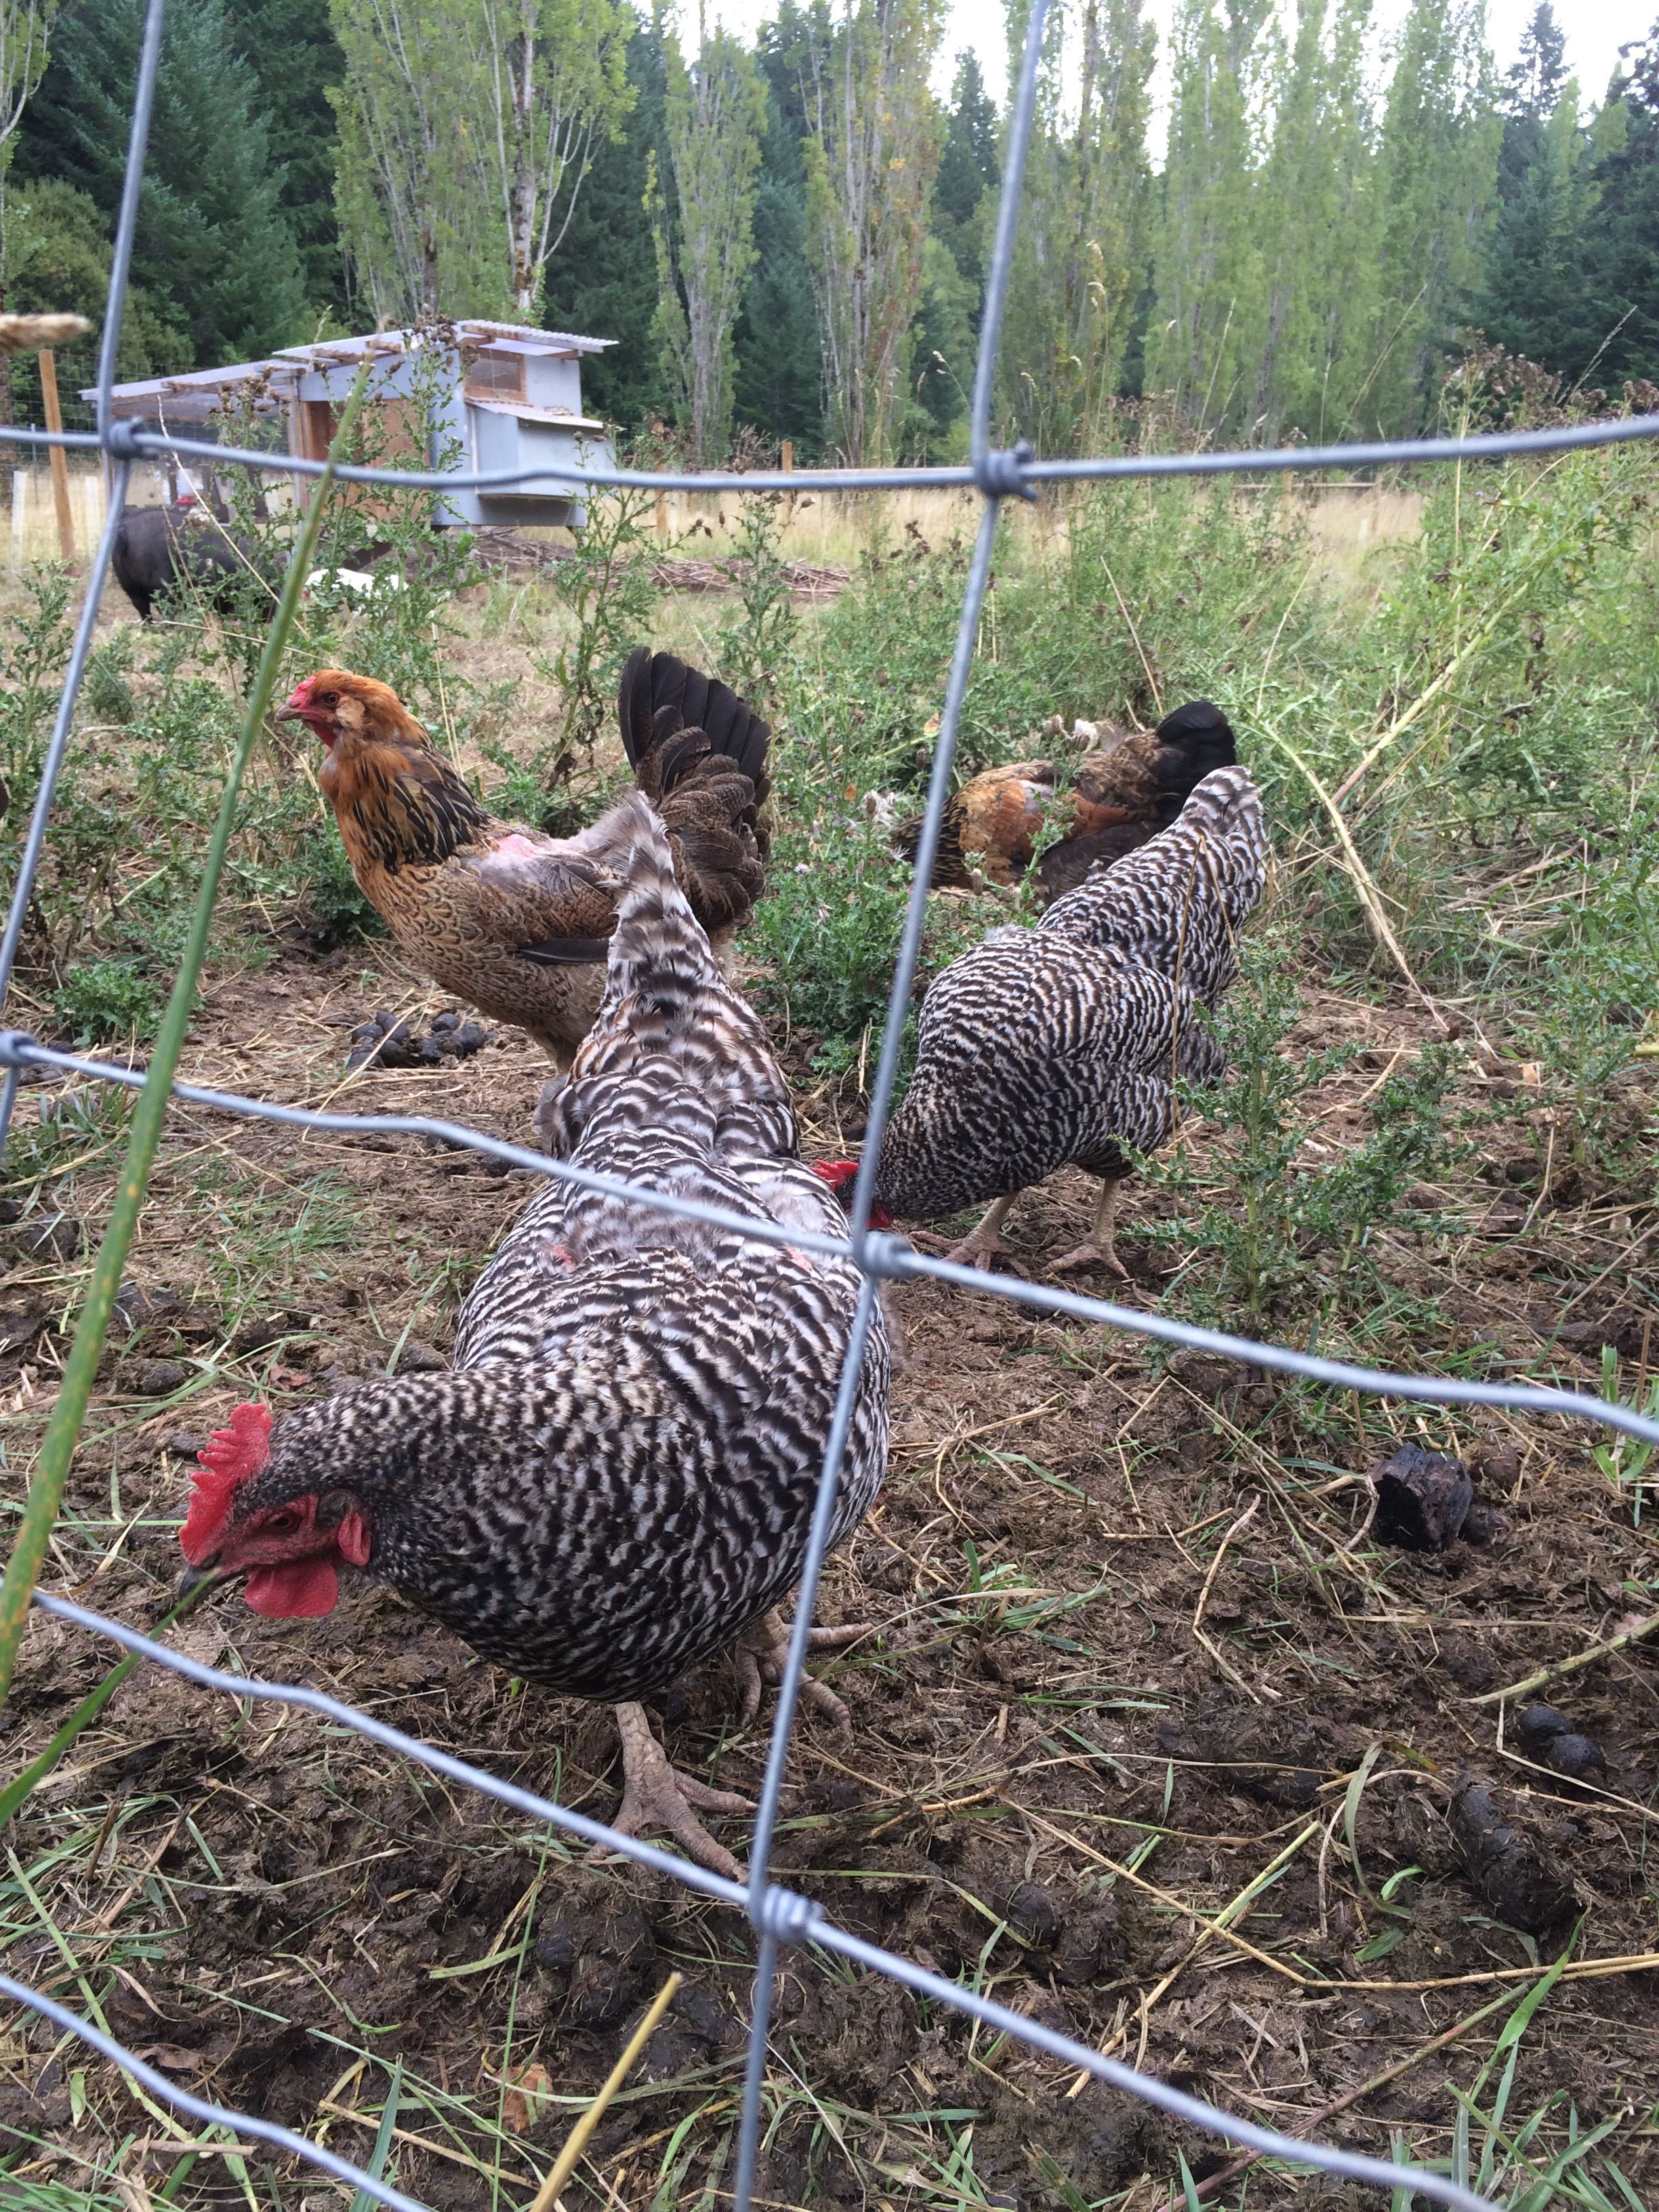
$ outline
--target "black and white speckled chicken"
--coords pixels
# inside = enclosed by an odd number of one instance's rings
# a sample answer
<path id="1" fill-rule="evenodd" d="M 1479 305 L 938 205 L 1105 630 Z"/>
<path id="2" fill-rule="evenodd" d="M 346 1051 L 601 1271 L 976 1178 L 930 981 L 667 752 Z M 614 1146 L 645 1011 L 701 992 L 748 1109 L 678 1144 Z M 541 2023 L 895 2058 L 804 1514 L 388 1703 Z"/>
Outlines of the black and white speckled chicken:
<path id="1" fill-rule="evenodd" d="M 674 1775 L 637 1701 L 738 1638 L 753 1701 L 775 1669 L 784 1629 L 773 1609 L 797 1582 L 860 1279 L 853 1267 L 550 1181 L 512 1226 L 462 1309 L 452 1371 L 370 1382 L 271 1421 L 265 1407 L 243 1406 L 204 1459 L 181 1541 L 193 1566 L 247 1571 L 247 1602 L 267 1615 L 322 1614 L 333 1607 L 341 1566 L 363 1567 L 513 1672 L 561 1692 L 617 1704 L 624 1756 L 623 1831 L 659 1822 L 701 1861 L 730 1874 L 736 1865 L 690 1809 L 745 1810 L 744 1802 Z M 580 1166 L 770 1223 L 838 1235 L 844 1220 L 830 1192 L 800 1161 L 790 1096 L 755 1014 L 726 983 L 678 886 L 660 817 L 641 796 L 626 801 L 634 842 L 599 1016 L 547 1117 L 553 1150 Z M 843 1538 L 872 1504 L 885 1465 L 889 1357 L 880 1319 L 872 1329 L 841 1480 L 834 1538 Z M 818 1704 L 845 1711 L 817 1684 Z"/>
<path id="2" fill-rule="evenodd" d="M 1267 850 L 1261 803 L 1249 771 L 1235 766 L 1213 772 L 1195 787 L 1174 825 L 1054 902 L 1035 927 L 998 927 L 932 983 L 921 1005 L 915 1075 L 884 1133 L 874 1195 L 884 1215 L 928 1220 L 991 1199 L 990 1212 L 950 1257 L 981 1266 L 1006 1248 L 1000 1231 L 1017 1195 L 1069 1163 L 1103 1178 L 1103 1195 L 1091 1237 L 1053 1265 L 1060 1270 L 1097 1265 L 1122 1275 L 1111 1237 L 1128 1147 L 1149 1152 L 1172 1133 L 1177 1078 L 1212 1081 L 1224 1072 L 1222 1052 L 1196 1009 L 1214 1009 L 1237 972 L 1237 936 L 1256 903 L 1265 878 Z M 822 1162 L 817 1171 L 844 1193 L 856 1169 L 851 1162 Z"/>

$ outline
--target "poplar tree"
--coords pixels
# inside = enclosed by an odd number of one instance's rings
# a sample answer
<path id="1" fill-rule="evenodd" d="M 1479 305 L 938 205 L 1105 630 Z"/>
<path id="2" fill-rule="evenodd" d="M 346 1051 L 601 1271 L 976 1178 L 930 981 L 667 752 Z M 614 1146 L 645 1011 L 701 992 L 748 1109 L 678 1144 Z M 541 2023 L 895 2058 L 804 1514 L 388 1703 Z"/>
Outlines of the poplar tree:
<path id="1" fill-rule="evenodd" d="M 1483 271 L 1487 227 L 1494 199 L 1500 130 L 1486 41 L 1484 0 L 1412 0 L 1400 42 L 1384 112 L 1377 171 L 1378 307 L 1372 331 L 1373 372 L 1355 406 L 1355 434 L 1406 435 L 1431 419 L 1441 368 L 1468 319 Z"/>
<path id="2" fill-rule="evenodd" d="M 331 21 L 344 61 L 344 80 L 330 93 L 339 118 L 337 211 L 342 246 L 358 290 L 367 293 L 379 320 L 404 325 L 445 313 L 460 316 L 504 308 L 501 288 L 479 280 L 489 265 L 488 207 L 480 192 L 473 152 L 465 141 L 468 64 L 460 0 L 331 0 Z"/>
<path id="3" fill-rule="evenodd" d="M 1364 374 L 1366 343 L 1376 316 L 1370 289 L 1374 269 L 1371 125 L 1364 78 L 1364 46 L 1371 0 L 1299 0 L 1295 38 L 1282 77 L 1260 194 L 1258 222 L 1265 275 L 1264 323 L 1255 389 L 1244 414 L 1266 443 L 1297 432 L 1316 443 L 1340 434 Z"/>
<path id="4" fill-rule="evenodd" d="M 631 99 L 624 61 L 633 16 L 613 0 L 331 0 L 331 21 L 344 61 L 343 82 L 331 94 L 339 118 L 337 209 L 343 248 L 380 316 L 403 323 L 441 313 L 534 319 L 547 267 L 568 228 L 597 139 L 616 129 Z"/>
<path id="5" fill-rule="evenodd" d="M 1013 430 L 1049 452 L 1074 453 L 1097 440 L 1105 408 L 1116 394 L 1145 258 L 1150 206 L 1150 172 L 1146 148 L 1148 87 L 1156 57 L 1156 33 L 1139 0 L 1056 0 L 1048 15 L 999 372 L 1002 410 Z M 1011 51 L 1023 46 L 1026 9 L 1018 3 L 1010 10 Z"/>
<path id="6" fill-rule="evenodd" d="M 1154 304 L 1146 340 L 1146 388 L 1170 395 L 1177 415 L 1191 429 L 1206 434 L 1237 423 L 1255 389 L 1263 346 L 1266 279 L 1257 214 L 1261 102 L 1274 58 L 1272 0 L 1181 0 L 1172 36 L 1173 100 L 1156 261 Z"/>
<path id="7" fill-rule="evenodd" d="M 938 154 L 937 112 L 927 80 L 943 23 L 943 0 L 843 0 L 841 15 L 804 19 L 807 232 L 823 339 L 827 428 L 847 464 L 875 464 L 890 451 L 896 405 L 921 275 L 930 191 Z"/>
<path id="8" fill-rule="evenodd" d="M 672 33 L 665 38 L 665 124 L 674 203 L 672 218 L 658 180 L 654 157 L 647 165 L 647 198 L 653 205 L 659 294 L 658 331 L 679 420 L 690 429 L 693 459 L 701 465 L 724 458 L 729 441 L 733 403 L 734 330 L 755 259 L 754 222 L 763 137 L 767 122 L 766 88 L 750 55 L 729 33 L 704 33 L 696 62 L 688 67 Z"/>

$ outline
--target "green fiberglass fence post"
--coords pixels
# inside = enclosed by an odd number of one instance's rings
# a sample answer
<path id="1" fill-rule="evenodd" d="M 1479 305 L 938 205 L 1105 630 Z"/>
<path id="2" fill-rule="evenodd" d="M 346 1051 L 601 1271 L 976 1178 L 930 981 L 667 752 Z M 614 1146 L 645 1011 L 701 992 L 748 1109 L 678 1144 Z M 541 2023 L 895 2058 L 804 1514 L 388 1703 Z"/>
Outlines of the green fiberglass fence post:
<path id="1" fill-rule="evenodd" d="M 88 1406 L 117 1291 L 138 1221 L 196 993 L 237 807 L 241 781 L 270 702 L 282 656 L 297 609 L 325 509 L 330 477 L 321 477 L 292 550 L 284 586 L 246 707 L 242 727 L 204 863 L 202 885 L 185 952 L 135 1111 L 125 1161 L 22 1512 L 20 1528 L 0 1585 L 0 1702 L 8 1693 L 19 1643 Z M 329 451 L 331 465 L 343 454 L 360 408 L 369 369 L 367 362 L 358 373 Z"/>

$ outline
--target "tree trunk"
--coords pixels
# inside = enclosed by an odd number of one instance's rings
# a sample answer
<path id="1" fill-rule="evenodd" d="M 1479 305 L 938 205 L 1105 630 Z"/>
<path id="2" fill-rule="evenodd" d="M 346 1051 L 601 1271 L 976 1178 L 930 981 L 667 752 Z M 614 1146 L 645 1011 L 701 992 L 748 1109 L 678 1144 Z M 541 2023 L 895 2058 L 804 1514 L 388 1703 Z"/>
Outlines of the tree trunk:
<path id="1" fill-rule="evenodd" d="M 534 33 L 527 22 L 519 39 L 520 60 L 517 80 L 512 83 L 514 167 L 509 219 L 512 258 L 512 278 L 516 312 L 526 323 L 534 314 L 541 271 L 536 262 L 536 230 L 538 189 L 533 130 Z"/>

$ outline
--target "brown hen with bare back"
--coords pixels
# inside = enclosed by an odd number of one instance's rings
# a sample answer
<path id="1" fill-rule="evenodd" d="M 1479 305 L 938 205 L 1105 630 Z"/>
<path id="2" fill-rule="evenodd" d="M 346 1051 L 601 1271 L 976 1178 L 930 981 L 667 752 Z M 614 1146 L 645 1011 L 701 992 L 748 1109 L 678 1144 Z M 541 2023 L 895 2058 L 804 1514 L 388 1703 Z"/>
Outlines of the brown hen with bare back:
<path id="1" fill-rule="evenodd" d="M 1036 861 L 1041 905 L 1081 884 L 1097 863 L 1109 864 L 1148 842 L 1176 819 L 1188 794 L 1207 774 L 1237 763 L 1234 734 L 1222 710 L 1203 700 L 1182 706 L 1152 730 L 1100 732 L 1108 741 L 1093 745 L 1067 774 L 1046 759 L 1029 759 L 994 768 L 969 779 L 947 802 L 932 880 L 933 888 L 974 888 L 976 879 L 1004 887 L 1019 884 L 1030 869 L 1044 822 L 1053 817 L 1059 834 Z M 896 842 L 902 856 L 915 862 L 922 823 L 919 818 L 898 825 Z"/>
<path id="2" fill-rule="evenodd" d="M 447 992 L 528 1031 L 563 1069 L 597 1014 L 630 850 L 628 807 L 614 808 L 575 836 L 563 839 L 491 817 L 388 685 L 349 672 L 323 669 L 296 687 L 283 714 L 313 728 L 326 750 L 319 782 L 332 806 L 356 879 L 406 957 Z M 638 648 L 623 670 L 617 707 L 624 749 L 640 788 L 654 804 L 669 833 L 677 880 L 726 971 L 733 939 L 763 890 L 768 836 L 757 817 L 770 787 L 765 768 L 769 727 L 729 688 L 673 656 Z"/>

